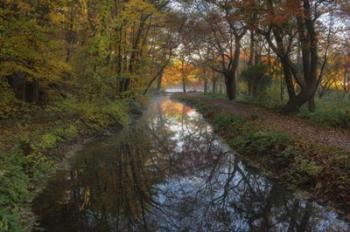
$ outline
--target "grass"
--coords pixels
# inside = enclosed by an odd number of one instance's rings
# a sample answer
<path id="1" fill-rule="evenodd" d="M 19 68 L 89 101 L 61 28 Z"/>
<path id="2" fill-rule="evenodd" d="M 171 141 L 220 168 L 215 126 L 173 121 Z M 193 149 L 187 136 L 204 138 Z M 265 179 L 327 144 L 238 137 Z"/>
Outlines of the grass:
<path id="1" fill-rule="evenodd" d="M 318 198 L 330 203 L 334 207 L 348 214 L 347 217 L 350 218 L 350 197 L 348 193 L 350 190 L 350 156 L 344 151 L 334 148 L 305 143 L 302 139 L 294 139 L 285 132 L 272 128 L 263 127 L 258 118 L 253 115 L 245 117 L 232 114 L 206 102 L 183 96 L 178 96 L 179 100 L 184 101 L 196 107 L 212 124 L 216 133 L 222 136 L 233 149 L 236 150 L 241 157 L 251 163 L 258 166 L 271 176 L 277 178 L 280 182 L 286 186 L 303 189 L 309 192 Z"/>
<path id="2" fill-rule="evenodd" d="M 308 119 L 322 126 L 327 127 L 350 129 L 350 96 L 345 96 L 339 92 L 334 91 L 328 93 L 324 96 L 322 98 L 316 97 L 316 112 L 309 112 L 306 106 L 302 107 L 300 111 L 296 116 L 303 118 Z M 274 91 L 268 91 L 267 93 L 261 96 L 255 98 L 247 95 L 241 94 L 237 95 L 237 102 L 246 104 L 250 104 L 274 110 L 274 111 L 279 112 L 286 103 L 287 96 L 285 96 L 284 100 L 281 100 L 278 92 Z M 207 96 L 214 98 L 224 98 L 226 95 L 220 94 L 207 93 Z"/>
<path id="3" fill-rule="evenodd" d="M 99 132 L 113 124 L 125 125 L 128 121 L 129 102 L 123 100 L 115 101 L 99 100 L 92 102 L 80 102 L 75 99 L 70 99 L 57 102 L 48 106 L 44 109 L 38 107 L 36 111 L 30 111 L 26 114 L 21 116 L 15 115 L 23 120 L 2 120 L 0 126 L 3 133 L 0 136 L 0 231 L 29 231 L 34 222 L 34 218 L 30 208 L 30 203 L 33 199 L 47 177 L 47 175 L 62 158 L 61 154 L 57 154 L 59 147 L 68 142 L 73 141 L 83 136 L 88 136 Z M 56 151 L 55 155 L 51 154 Z"/>
<path id="4" fill-rule="evenodd" d="M 309 112 L 304 106 L 298 116 L 309 119 L 321 125 L 328 127 L 342 128 L 346 129 L 350 129 L 350 100 L 349 96 L 345 96 L 345 97 L 341 94 L 334 93 L 330 93 L 322 98 L 316 98 L 316 112 Z"/>

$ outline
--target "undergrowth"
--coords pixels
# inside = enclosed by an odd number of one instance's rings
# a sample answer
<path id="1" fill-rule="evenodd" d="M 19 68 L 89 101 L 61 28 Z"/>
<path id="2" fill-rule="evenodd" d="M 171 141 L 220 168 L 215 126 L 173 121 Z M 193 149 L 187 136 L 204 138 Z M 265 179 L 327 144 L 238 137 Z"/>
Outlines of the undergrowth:
<path id="1" fill-rule="evenodd" d="M 90 135 L 104 129 L 110 125 L 115 124 L 124 125 L 128 122 L 129 102 L 123 100 L 115 101 L 106 101 L 80 102 L 74 99 L 59 101 L 50 105 L 44 109 L 39 108 L 35 115 L 22 115 L 23 120 L 21 123 L 13 124 L 9 123 L 6 129 L 5 122 L 1 129 L 6 132 L 1 137 L 7 136 L 2 139 L 0 144 L 2 148 L 7 147 L 8 149 L 0 151 L 0 231 L 29 231 L 34 222 L 34 218 L 30 209 L 30 203 L 39 190 L 40 182 L 44 181 L 47 175 L 57 161 L 61 159 L 50 152 L 65 142 L 72 141 L 80 136 Z M 36 122 L 39 116 L 39 122 Z"/>
<path id="2" fill-rule="evenodd" d="M 348 97 L 340 95 L 335 94 L 331 94 L 328 96 L 324 96 L 322 99 L 316 98 L 316 112 L 309 112 L 305 107 L 301 109 L 299 116 L 309 119 L 317 123 L 327 127 L 332 127 L 339 128 L 350 129 L 350 101 Z"/>

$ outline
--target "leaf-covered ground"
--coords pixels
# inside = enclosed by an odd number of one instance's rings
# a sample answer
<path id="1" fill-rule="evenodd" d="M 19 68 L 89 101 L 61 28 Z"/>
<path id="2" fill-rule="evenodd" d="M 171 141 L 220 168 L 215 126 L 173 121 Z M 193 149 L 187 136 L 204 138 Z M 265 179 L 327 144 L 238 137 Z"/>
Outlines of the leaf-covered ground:
<path id="1" fill-rule="evenodd" d="M 339 129 L 329 129 L 321 127 L 308 120 L 290 116 L 284 116 L 272 111 L 254 106 L 232 102 L 227 100 L 210 97 L 199 94 L 179 94 L 174 97 L 192 105 L 202 113 L 206 119 L 210 121 L 215 131 L 226 140 L 229 145 L 244 159 L 257 166 L 270 177 L 274 178 L 287 187 L 300 189 L 308 192 L 320 202 L 333 207 L 350 219 L 350 131 Z"/>
<path id="2" fill-rule="evenodd" d="M 251 105 L 228 101 L 228 100 L 221 98 L 216 98 L 205 96 L 201 94 L 188 94 L 185 98 L 201 101 L 237 115 L 240 115 L 246 117 L 250 116 L 257 117 L 263 125 L 269 128 L 274 127 L 275 129 L 283 131 L 287 133 L 292 137 L 304 140 L 305 142 L 309 141 L 310 143 L 342 149 L 350 153 L 350 130 L 335 128 L 326 128 L 319 125 L 308 120 L 302 119 L 294 116 L 290 116 L 279 114 L 271 110 L 264 108 Z"/>

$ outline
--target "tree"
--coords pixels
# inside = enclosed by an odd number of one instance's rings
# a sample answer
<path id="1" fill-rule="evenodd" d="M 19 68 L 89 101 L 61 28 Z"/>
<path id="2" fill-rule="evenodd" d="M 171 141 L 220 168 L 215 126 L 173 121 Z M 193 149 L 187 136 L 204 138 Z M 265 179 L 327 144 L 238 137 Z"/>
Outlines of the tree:
<path id="1" fill-rule="evenodd" d="M 212 63 L 211 68 L 224 76 L 226 89 L 226 94 L 229 100 L 235 99 L 237 94 L 236 79 L 237 70 L 239 62 L 241 49 L 241 41 L 247 30 L 245 23 L 241 19 L 241 15 L 239 12 L 241 1 L 235 1 L 202 1 L 202 4 L 199 6 L 200 10 L 205 10 L 205 13 L 201 14 L 206 23 L 204 32 L 208 46 L 215 48 L 215 52 L 213 52 L 211 61 Z"/>
<path id="2" fill-rule="evenodd" d="M 21 93 L 16 92 L 16 95 L 22 100 L 33 102 L 39 102 L 39 83 L 46 84 L 51 81 L 57 81 L 62 77 L 62 73 L 70 69 L 60 56 L 58 50 L 62 42 L 58 37 L 53 28 L 56 24 L 53 18 L 58 17 L 58 9 L 53 6 L 47 5 L 43 2 L 36 3 L 31 1 L 18 0 L 10 1 L 7 0 L 0 3 L 1 34 L 0 43 L 0 81 L 4 81 L 8 80 L 11 86 L 15 91 L 20 90 Z"/>
<path id="3" fill-rule="evenodd" d="M 289 99 L 282 112 L 288 113 L 297 112 L 301 106 L 308 102 L 310 111 L 315 110 L 314 97 L 317 89 L 321 81 L 325 60 L 320 66 L 319 47 L 319 35 L 322 29 L 320 20 L 320 16 L 329 9 L 330 5 L 327 1 L 298 0 L 285 2 L 267 0 L 260 4 L 253 2 L 254 10 L 259 10 L 258 20 L 263 23 L 258 23 L 254 25 L 256 30 L 264 36 L 270 47 L 277 55 L 281 63 L 288 92 Z M 297 68 L 298 60 L 294 60 L 293 53 L 300 46 L 301 58 L 301 73 Z M 295 88 L 298 86 L 299 91 Z"/>

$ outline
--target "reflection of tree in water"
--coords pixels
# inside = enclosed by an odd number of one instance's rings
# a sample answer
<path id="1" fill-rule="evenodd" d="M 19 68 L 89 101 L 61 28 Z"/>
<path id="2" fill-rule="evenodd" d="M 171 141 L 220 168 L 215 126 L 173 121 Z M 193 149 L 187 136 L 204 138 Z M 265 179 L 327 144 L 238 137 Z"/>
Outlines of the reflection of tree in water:
<path id="1" fill-rule="evenodd" d="M 155 204 L 152 201 L 152 186 L 162 178 L 149 162 L 152 153 L 144 152 L 150 149 L 146 133 L 136 137 L 132 137 L 126 132 L 110 139 L 104 143 L 100 142 L 88 145 L 83 154 L 79 154 L 73 159 L 70 171 L 68 173 L 63 171 L 55 176 L 54 180 L 50 182 L 48 188 L 39 198 L 44 198 L 48 205 L 37 204 L 36 210 L 41 217 L 42 224 L 47 226 L 47 231 L 62 231 L 63 225 L 67 228 L 63 231 L 119 231 L 148 230 L 152 228 L 146 221 L 144 216 L 147 210 Z M 51 229 L 48 225 L 52 225 Z"/>
<path id="2" fill-rule="evenodd" d="M 336 227 L 334 215 L 307 202 L 298 200 L 289 195 L 279 187 L 248 168 L 213 135 L 211 127 L 197 114 L 180 103 L 173 105 L 163 101 L 158 101 L 137 125 L 116 136 L 90 144 L 73 159 L 70 172 L 63 171 L 55 176 L 44 193 L 38 198 L 46 200 L 36 203 L 36 210 L 41 217 L 41 221 L 47 231 L 346 231 Z M 334 230 L 327 230 L 328 226 Z"/>
<path id="3" fill-rule="evenodd" d="M 174 151 L 174 158 L 168 169 L 168 177 L 165 182 L 158 184 L 158 194 L 155 201 L 159 202 L 162 212 L 153 211 L 154 215 L 149 217 L 149 221 L 156 220 L 161 228 L 167 231 L 176 231 L 180 230 L 189 231 L 331 231 L 346 231 L 340 227 L 338 229 L 326 211 L 314 206 L 309 202 L 299 200 L 294 198 L 278 186 L 255 172 L 250 170 L 220 143 L 213 134 L 211 128 L 205 123 L 201 117 L 193 112 L 178 110 L 176 115 L 165 113 L 167 109 L 163 107 L 163 122 L 167 120 L 171 125 L 166 128 L 173 128 L 177 142 L 182 146 Z M 159 134 L 155 130 L 152 134 Z M 160 139 L 156 141 L 165 141 Z"/>

